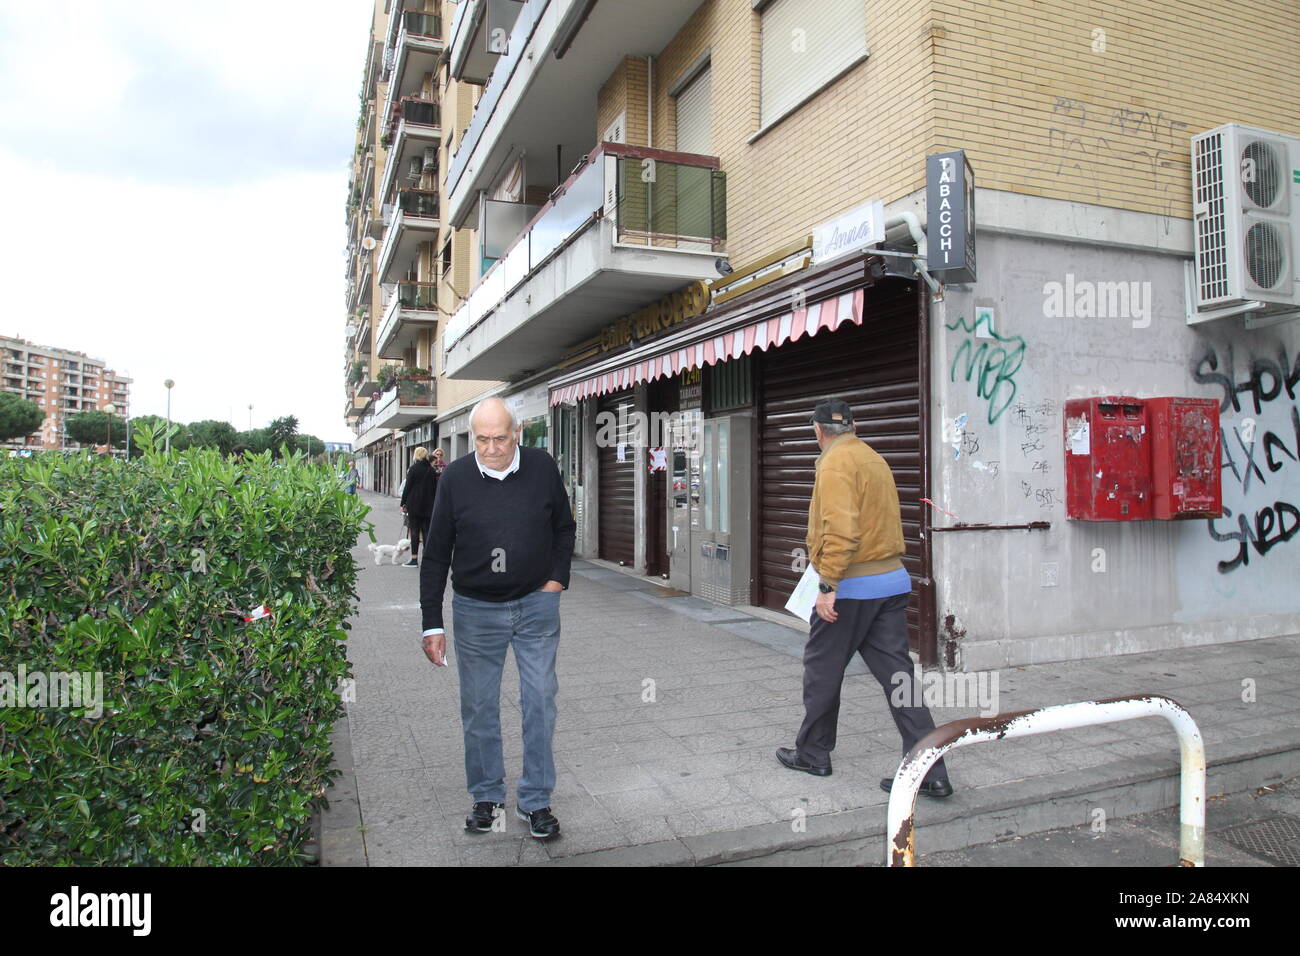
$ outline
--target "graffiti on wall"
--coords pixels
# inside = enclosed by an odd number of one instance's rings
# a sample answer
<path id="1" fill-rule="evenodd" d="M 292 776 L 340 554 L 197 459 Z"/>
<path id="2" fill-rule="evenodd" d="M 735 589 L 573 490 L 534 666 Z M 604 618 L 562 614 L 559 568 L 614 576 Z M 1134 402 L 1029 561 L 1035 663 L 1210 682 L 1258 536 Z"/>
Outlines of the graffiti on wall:
<path id="1" fill-rule="evenodd" d="M 1074 97 L 1053 96 L 1052 123 L 1047 129 L 1049 159 L 1044 167 L 1055 176 L 1074 174 L 1091 185 L 1096 202 L 1102 200 L 1104 188 L 1114 181 L 1116 169 L 1139 168 L 1146 175 L 1149 194 L 1158 199 L 1161 213 L 1167 217 L 1175 215 L 1178 204 L 1185 201 L 1187 168 L 1187 123 L 1165 113 L 1134 106 L 1104 107 Z"/>
<path id="2" fill-rule="evenodd" d="M 994 425 L 1015 399 L 1017 390 L 1016 376 L 1023 363 L 1026 349 L 1025 340 L 1020 336 L 1002 336 L 993 330 L 982 315 L 972 323 L 963 317 L 944 327 L 949 331 L 962 333 L 950 366 L 950 381 L 956 383 L 960 374 L 963 381 L 974 384 L 977 396 L 986 403 L 988 425 Z"/>
<path id="3" fill-rule="evenodd" d="M 1293 356 L 1280 344 L 1271 354 L 1258 350 L 1240 368 L 1232 345 L 1221 351 L 1211 346 L 1193 362 L 1192 375 L 1196 382 L 1213 385 L 1221 390 L 1220 416 L 1232 415 L 1238 420 L 1223 424 L 1220 431 L 1224 503 L 1222 519 L 1207 519 L 1207 530 L 1212 540 L 1232 546 L 1216 567 L 1224 575 L 1249 566 L 1252 558 L 1262 559 L 1300 535 L 1300 509 L 1280 486 L 1300 470 L 1300 414 L 1296 401 L 1297 384 L 1300 380 L 1300 352 Z M 1237 508 L 1229 507 L 1229 499 L 1236 501 Z M 1271 428 L 1258 420 L 1266 418 Z"/>

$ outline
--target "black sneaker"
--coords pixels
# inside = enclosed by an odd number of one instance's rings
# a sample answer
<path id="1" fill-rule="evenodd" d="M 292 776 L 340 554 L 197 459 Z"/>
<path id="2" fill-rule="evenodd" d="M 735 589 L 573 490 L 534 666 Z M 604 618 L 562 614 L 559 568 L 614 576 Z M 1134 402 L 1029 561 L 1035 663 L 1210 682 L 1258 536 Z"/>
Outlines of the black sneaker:
<path id="1" fill-rule="evenodd" d="M 493 823 L 499 811 L 504 811 L 504 804 L 484 801 L 474 803 L 472 809 L 465 819 L 465 827 L 467 831 L 484 832 L 490 832 L 493 828 Z"/>
<path id="2" fill-rule="evenodd" d="M 418 567 L 418 562 L 416 558 L 413 557 L 409 560 L 402 567 Z"/>
<path id="3" fill-rule="evenodd" d="M 560 825 L 548 806 L 528 813 L 517 807 L 517 814 L 520 819 L 529 824 L 531 835 L 539 839 L 549 839 L 560 835 Z"/>

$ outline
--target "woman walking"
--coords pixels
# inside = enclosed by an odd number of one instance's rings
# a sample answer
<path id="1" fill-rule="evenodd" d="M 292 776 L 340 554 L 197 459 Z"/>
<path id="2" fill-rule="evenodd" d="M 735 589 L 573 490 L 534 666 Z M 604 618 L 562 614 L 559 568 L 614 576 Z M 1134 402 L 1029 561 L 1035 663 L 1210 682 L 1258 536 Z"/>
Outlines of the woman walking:
<path id="1" fill-rule="evenodd" d="M 433 508 L 438 474 L 430 460 L 428 449 L 422 446 L 415 449 L 413 464 L 408 471 L 400 502 L 402 512 L 406 514 L 411 542 L 411 557 L 404 567 L 417 567 L 420 548 L 426 533 Z"/>

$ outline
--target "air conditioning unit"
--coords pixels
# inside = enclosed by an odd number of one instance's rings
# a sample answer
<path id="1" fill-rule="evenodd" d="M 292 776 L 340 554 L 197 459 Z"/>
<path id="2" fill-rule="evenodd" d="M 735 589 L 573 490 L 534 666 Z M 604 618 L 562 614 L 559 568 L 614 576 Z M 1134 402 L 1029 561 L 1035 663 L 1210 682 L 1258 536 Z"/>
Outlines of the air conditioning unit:
<path id="1" fill-rule="evenodd" d="M 423 171 L 431 171 L 437 168 L 438 162 L 438 151 L 436 147 L 426 147 L 424 151 L 423 160 Z"/>
<path id="2" fill-rule="evenodd" d="M 408 163 L 407 180 L 413 182 L 417 182 L 421 177 L 423 170 L 423 161 L 421 157 L 417 156 L 412 156 Z"/>
<path id="3" fill-rule="evenodd" d="M 1248 319 L 1296 311 L 1300 306 L 1300 276 L 1296 258 L 1300 248 L 1300 137 L 1228 123 L 1191 138 L 1195 259 L 1193 309 L 1189 311 L 1188 322 L 1204 321 L 1228 314 L 1248 313 Z"/>

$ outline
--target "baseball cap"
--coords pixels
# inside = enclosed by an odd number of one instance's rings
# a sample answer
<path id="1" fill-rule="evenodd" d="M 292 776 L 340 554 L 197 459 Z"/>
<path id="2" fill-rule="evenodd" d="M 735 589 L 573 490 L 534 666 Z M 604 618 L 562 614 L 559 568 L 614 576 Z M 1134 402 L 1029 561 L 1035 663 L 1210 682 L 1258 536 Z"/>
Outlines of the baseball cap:
<path id="1" fill-rule="evenodd" d="M 853 424 L 853 417 L 851 408 L 846 402 L 838 400 L 829 400 L 818 404 L 814 411 L 811 421 L 816 423 L 827 424 L 846 425 Z"/>

